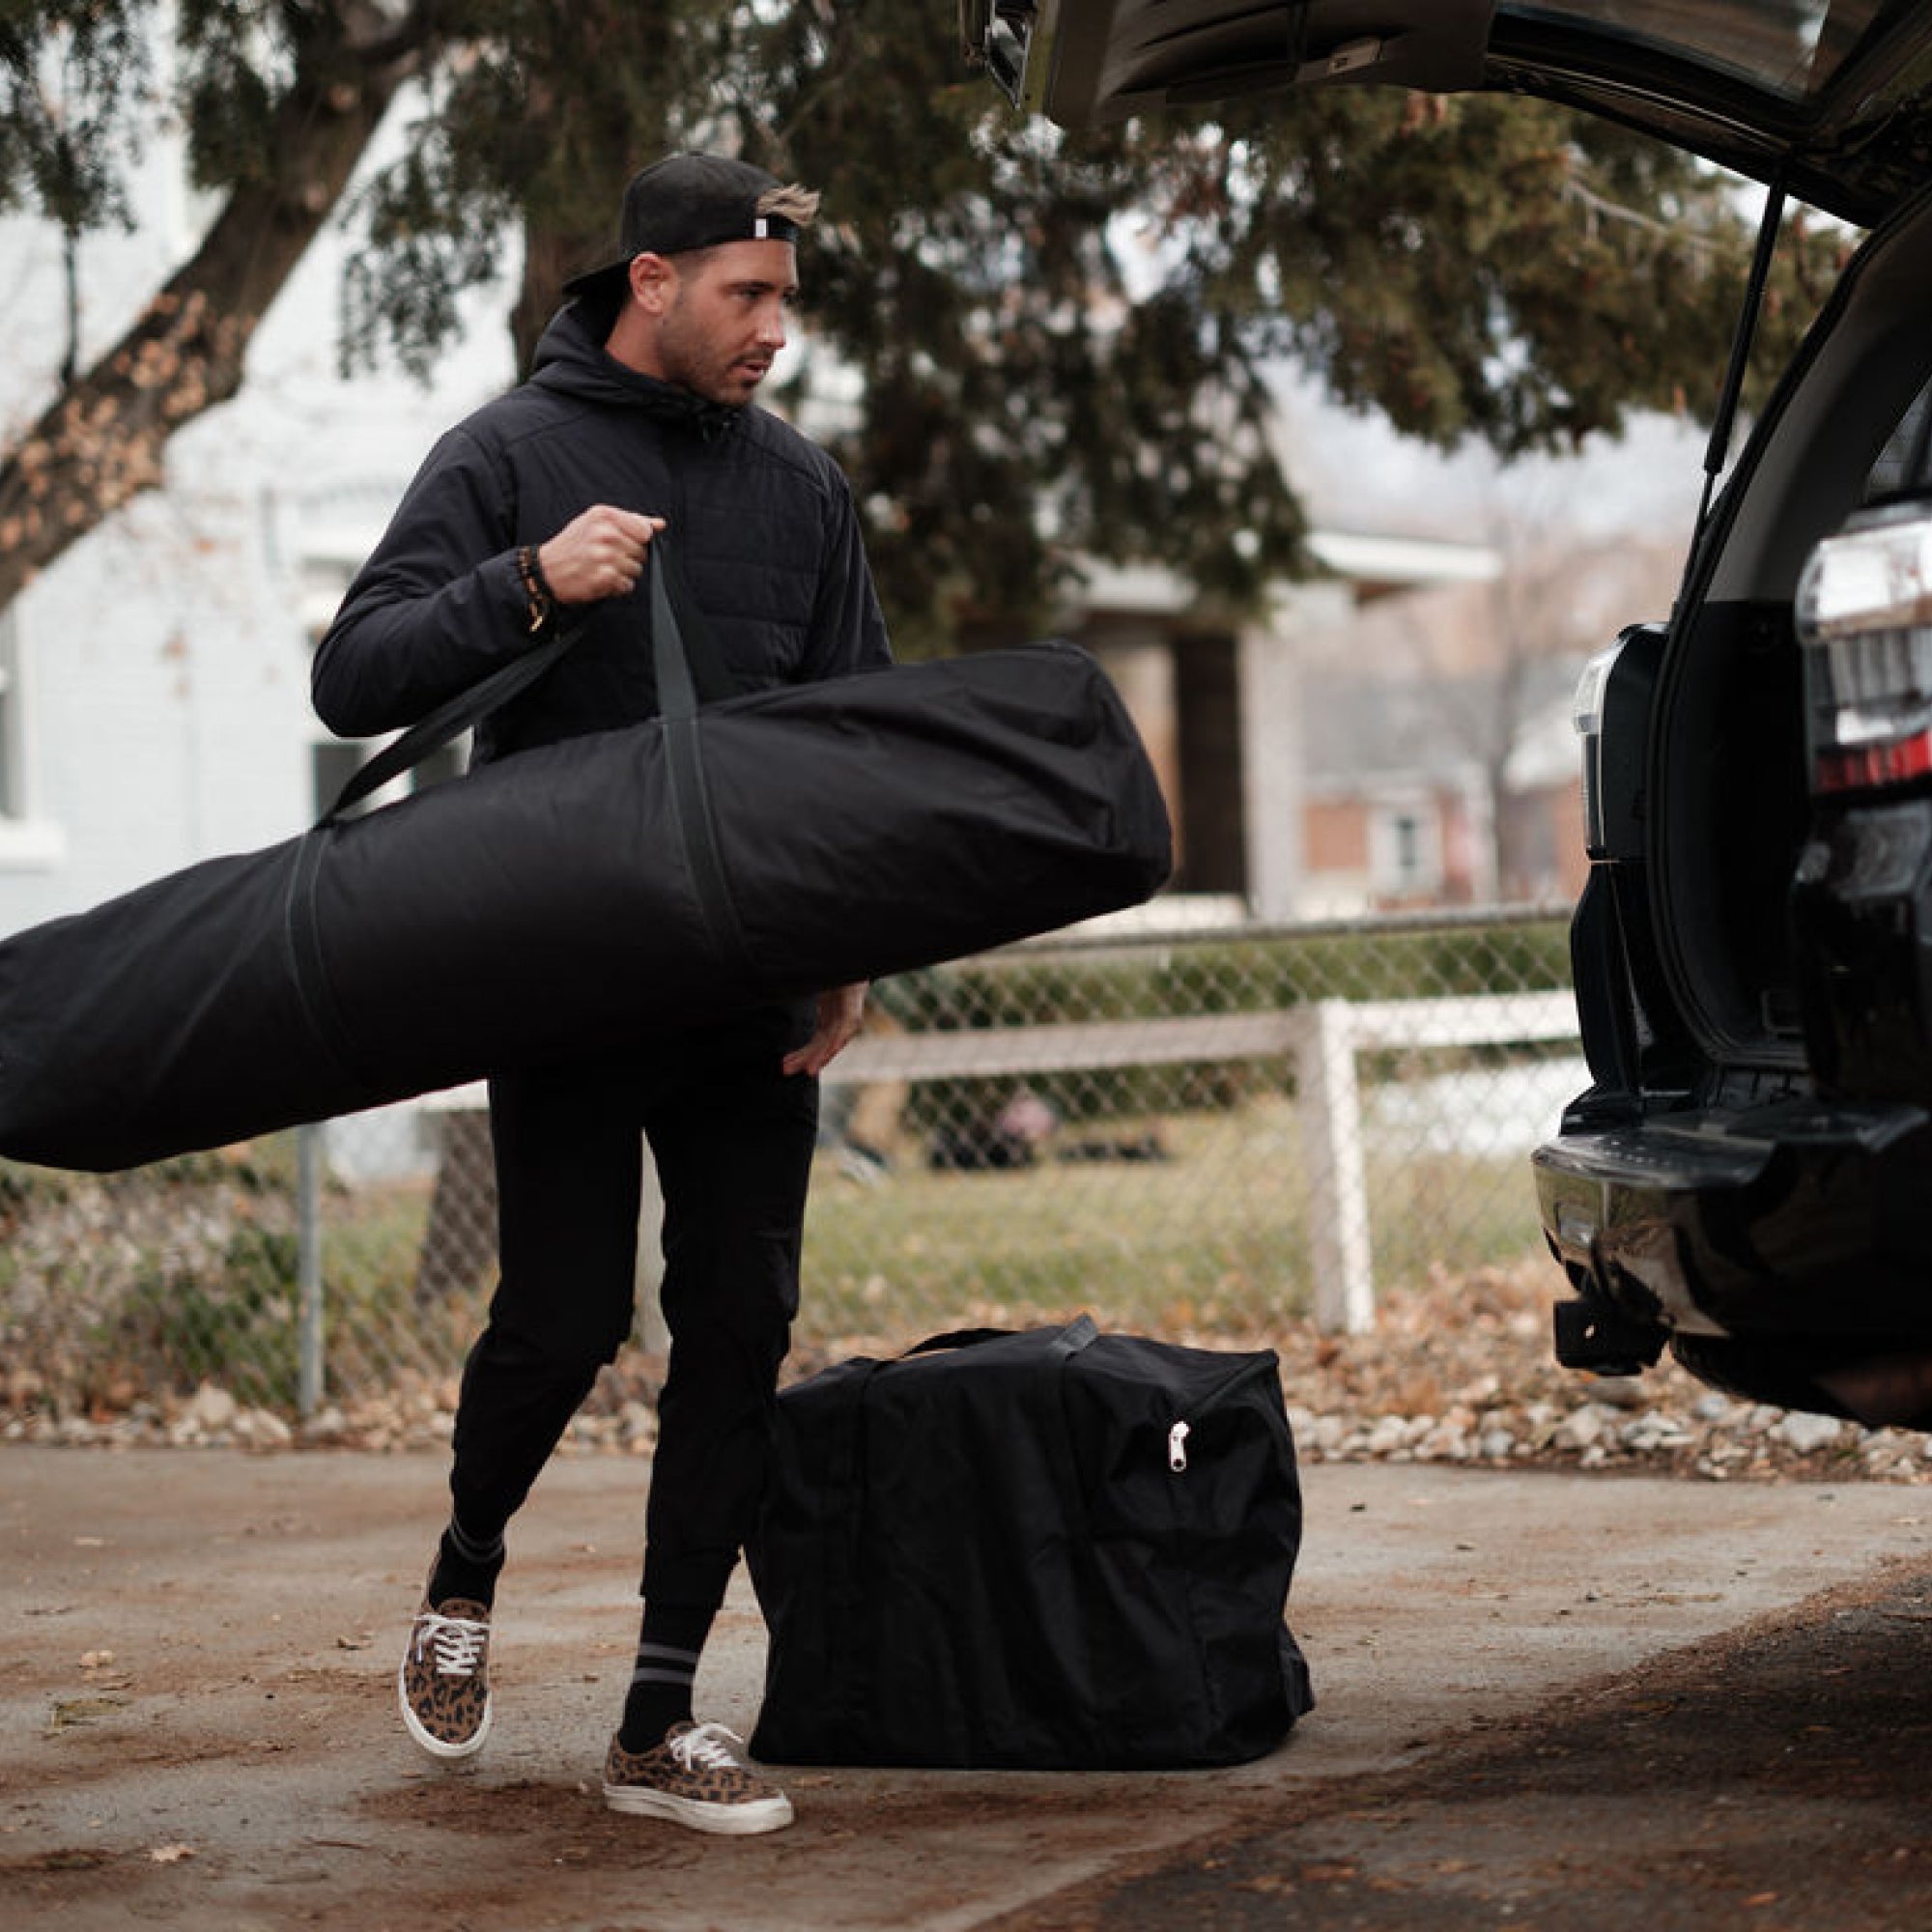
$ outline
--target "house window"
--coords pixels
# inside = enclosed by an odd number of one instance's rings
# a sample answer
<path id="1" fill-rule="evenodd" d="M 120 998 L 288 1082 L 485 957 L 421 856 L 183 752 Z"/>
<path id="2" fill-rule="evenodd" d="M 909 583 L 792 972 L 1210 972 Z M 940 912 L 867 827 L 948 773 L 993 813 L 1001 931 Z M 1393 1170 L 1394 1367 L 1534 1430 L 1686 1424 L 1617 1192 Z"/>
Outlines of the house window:
<path id="1" fill-rule="evenodd" d="M 1376 813 L 1373 823 L 1370 857 L 1372 889 L 1379 898 L 1407 899 L 1435 894 L 1440 888 L 1443 867 L 1441 830 L 1435 810 L 1422 800 L 1385 803 Z"/>
<path id="2" fill-rule="evenodd" d="M 319 645 L 351 582 L 354 567 L 339 556 L 306 555 L 302 565 L 302 598 L 311 653 Z M 352 778 L 383 746 L 380 740 L 340 740 L 331 738 L 314 742 L 311 747 L 311 781 L 317 813 L 328 810 Z M 407 793 L 415 793 L 467 770 L 470 735 L 467 731 L 451 744 L 430 753 L 400 780 L 355 809 L 358 812 Z"/>
<path id="3" fill-rule="evenodd" d="M 1398 882 L 1404 885 L 1412 884 L 1419 880 L 1422 869 L 1421 858 L 1422 825 L 1413 813 L 1402 813 L 1395 816 L 1391 827 L 1394 851 L 1394 867 Z"/>
<path id="4" fill-rule="evenodd" d="M 15 619 L 11 609 L 0 612 L 0 818 L 14 820 L 24 817 L 26 808 L 20 752 L 20 715 L 21 709 L 20 656 Z"/>
<path id="5" fill-rule="evenodd" d="M 377 741 L 319 741 L 311 748 L 315 808 L 318 813 L 327 810 L 356 772 L 381 747 Z M 414 793 L 461 774 L 467 765 L 467 733 L 462 740 L 428 754 L 395 785 L 355 809 L 365 811 L 373 804 L 394 799 L 400 789 Z"/>
<path id="6" fill-rule="evenodd" d="M 27 659 L 14 611 L 11 607 L 0 611 L 0 867 L 19 870 L 45 870 L 58 865 L 65 856 L 65 841 L 58 828 L 32 817 L 35 800 L 29 762 Z"/>

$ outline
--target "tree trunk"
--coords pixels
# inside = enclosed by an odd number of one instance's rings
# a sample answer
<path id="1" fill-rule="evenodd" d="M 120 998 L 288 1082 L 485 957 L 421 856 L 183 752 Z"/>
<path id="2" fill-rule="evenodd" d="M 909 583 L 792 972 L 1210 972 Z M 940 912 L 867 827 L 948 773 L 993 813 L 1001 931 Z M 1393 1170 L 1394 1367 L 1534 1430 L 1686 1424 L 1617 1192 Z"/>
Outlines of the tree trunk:
<path id="1" fill-rule="evenodd" d="M 519 380 L 529 375 L 540 337 L 563 299 L 563 281 L 575 273 L 615 258 L 623 191 L 634 167 L 656 157 L 666 139 L 662 110 L 645 110 L 630 91 L 568 86 L 559 91 L 554 74 L 533 73 L 529 79 L 529 112 L 554 132 L 542 187 L 526 202 L 524 269 L 517 298 L 508 318 Z M 556 59 L 594 73 L 632 64 L 643 72 L 668 71 L 674 30 L 671 8 L 644 0 L 575 0 Z"/>
<path id="2" fill-rule="evenodd" d="M 519 379 L 528 375 L 537 343 L 562 298 L 562 282 L 569 276 L 598 259 L 597 242 L 526 222 L 525 265 L 518 297 L 511 313 L 510 326 Z"/>
<path id="3" fill-rule="evenodd" d="M 120 341 L 63 392 L 0 463 L 0 609 L 70 547 L 137 495 L 161 484 L 166 440 L 182 425 L 239 391 L 247 345 L 266 311 L 327 219 L 415 55 L 403 48 L 373 63 L 334 44 L 302 63 L 279 107 L 272 175 L 236 188 L 193 257 L 175 273 Z"/>

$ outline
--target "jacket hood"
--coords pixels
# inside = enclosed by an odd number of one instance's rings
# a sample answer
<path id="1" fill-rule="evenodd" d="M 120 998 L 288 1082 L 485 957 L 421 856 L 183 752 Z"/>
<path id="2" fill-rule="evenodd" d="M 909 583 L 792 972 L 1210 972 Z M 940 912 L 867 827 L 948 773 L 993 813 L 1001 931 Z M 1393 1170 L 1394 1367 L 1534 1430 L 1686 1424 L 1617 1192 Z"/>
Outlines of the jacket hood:
<path id="1" fill-rule="evenodd" d="M 548 324 L 535 352 L 531 381 L 543 388 L 611 408 L 638 409 L 662 421 L 682 422 L 708 440 L 729 431 L 741 417 L 741 408 L 716 403 L 615 361 L 604 347 L 613 317 L 611 302 L 592 294 L 568 302 Z"/>

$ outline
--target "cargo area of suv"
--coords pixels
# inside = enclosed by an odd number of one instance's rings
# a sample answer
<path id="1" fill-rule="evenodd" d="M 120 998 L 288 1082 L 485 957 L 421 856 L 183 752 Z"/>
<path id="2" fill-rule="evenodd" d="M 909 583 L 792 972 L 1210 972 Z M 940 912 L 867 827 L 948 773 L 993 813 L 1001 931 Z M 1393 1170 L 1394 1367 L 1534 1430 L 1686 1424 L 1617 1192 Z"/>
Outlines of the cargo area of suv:
<path id="1" fill-rule="evenodd" d="M 1899 664 L 1892 715 L 1909 720 L 1918 673 L 1907 632 L 1845 579 L 1886 574 L 1884 557 L 1838 557 L 1840 623 L 1866 634 L 1862 646 L 1835 639 L 1838 661 L 1868 660 L 1865 691 L 1833 696 L 1833 648 L 1804 598 L 1861 517 L 1903 528 L 1932 518 L 1924 446 L 1932 348 L 1921 321 L 1932 291 L 1932 205 L 1905 208 L 1866 244 L 1762 417 L 1697 543 L 1674 621 L 1632 632 L 1593 666 L 1579 697 L 1593 868 L 1573 935 L 1579 1015 L 1595 1082 L 1535 1158 L 1545 1229 L 1579 1297 L 1559 1313 L 1558 1351 L 1575 1365 L 1613 1371 L 1654 1359 L 1664 1340 L 1709 1379 L 1768 1400 L 1899 1421 L 1903 1368 L 1932 1347 L 1932 1077 L 1918 901 L 1932 858 L 1932 810 L 1921 776 L 1844 738 L 1867 728 L 1889 659 Z"/>
<path id="2" fill-rule="evenodd" d="M 1570 1290 L 1555 1284 L 1557 1354 L 1577 1368 L 1629 1374 L 1670 1349 L 1706 1379 L 1758 1400 L 1932 1428 L 1932 9 L 1904 0 L 961 0 L 966 45 L 1017 102 L 1074 130 L 1132 114 L 1300 88 L 1375 86 L 1530 94 L 1628 126 L 1767 185 L 1764 230 L 1730 367 L 1711 369 L 1717 411 L 1705 499 L 1674 610 L 1640 612 L 1589 668 L 1577 698 L 1591 872 L 1573 923 L 1578 1020 L 1592 1078 L 1534 1159 L 1544 1231 Z M 1735 453 L 1728 425 L 1782 210 L 1798 202 L 1867 235 Z"/>

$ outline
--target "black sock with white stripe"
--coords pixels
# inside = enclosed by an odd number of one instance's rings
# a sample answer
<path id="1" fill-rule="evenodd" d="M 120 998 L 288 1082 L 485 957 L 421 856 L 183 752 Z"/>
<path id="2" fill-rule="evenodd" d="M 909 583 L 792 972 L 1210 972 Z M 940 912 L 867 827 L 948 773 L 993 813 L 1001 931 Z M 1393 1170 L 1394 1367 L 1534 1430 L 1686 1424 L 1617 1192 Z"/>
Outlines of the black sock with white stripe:
<path id="1" fill-rule="evenodd" d="M 656 1747 L 673 1724 L 693 1719 L 693 1689 L 696 1668 L 715 1612 L 710 1610 L 645 1605 L 639 1638 L 619 1733 L 621 1748 L 637 1754 Z"/>
<path id="2" fill-rule="evenodd" d="M 487 1606 L 493 1605 L 496 1582 L 504 1561 L 505 1546 L 501 1532 L 487 1541 L 468 1534 L 453 1515 L 440 1540 L 436 1563 L 427 1593 L 432 1607 L 457 1598 L 480 1603 Z"/>

